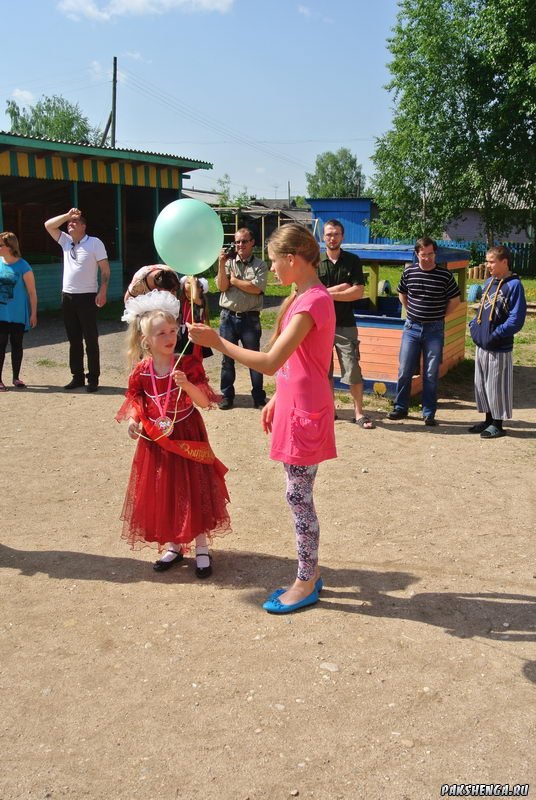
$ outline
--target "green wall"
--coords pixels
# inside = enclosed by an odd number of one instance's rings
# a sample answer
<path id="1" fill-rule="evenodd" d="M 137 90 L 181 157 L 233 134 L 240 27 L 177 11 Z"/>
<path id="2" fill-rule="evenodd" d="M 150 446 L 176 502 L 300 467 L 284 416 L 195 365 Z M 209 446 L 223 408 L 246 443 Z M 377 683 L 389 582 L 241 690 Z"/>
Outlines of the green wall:
<path id="1" fill-rule="evenodd" d="M 61 299 L 63 264 L 40 264 L 30 263 L 35 276 L 38 300 L 38 311 L 57 309 L 61 307 Z M 124 296 L 123 283 L 123 267 L 121 261 L 110 261 L 111 276 L 107 296 L 108 301 L 120 299 Z"/>

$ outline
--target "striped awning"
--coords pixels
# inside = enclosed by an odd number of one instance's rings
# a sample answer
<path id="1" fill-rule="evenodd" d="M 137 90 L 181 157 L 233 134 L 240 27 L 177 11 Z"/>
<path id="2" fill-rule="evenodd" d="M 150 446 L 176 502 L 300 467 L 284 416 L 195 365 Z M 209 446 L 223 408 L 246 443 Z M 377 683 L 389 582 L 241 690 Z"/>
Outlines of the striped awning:
<path id="1" fill-rule="evenodd" d="M 181 174 L 197 169 L 209 169 L 213 166 L 207 162 L 195 161 L 172 156 L 51 141 L 0 133 L 0 175 L 42 179 L 170 189 L 181 189 Z"/>

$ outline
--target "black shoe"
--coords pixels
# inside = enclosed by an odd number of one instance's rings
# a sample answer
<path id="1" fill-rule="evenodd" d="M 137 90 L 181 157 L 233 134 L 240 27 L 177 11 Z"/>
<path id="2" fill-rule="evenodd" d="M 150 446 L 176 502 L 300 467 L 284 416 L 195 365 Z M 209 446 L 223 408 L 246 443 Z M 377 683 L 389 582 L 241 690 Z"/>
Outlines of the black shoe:
<path id="1" fill-rule="evenodd" d="M 264 399 L 260 401 L 254 401 L 254 406 L 256 409 L 260 409 L 267 405 L 267 399 Z"/>
<path id="2" fill-rule="evenodd" d="M 208 556 L 210 563 L 208 567 L 200 567 L 196 566 L 195 573 L 197 578 L 202 579 L 208 578 L 212 573 L 212 567 L 211 563 L 213 558 L 208 554 L 205 553 L 200 555 Z"/>
<path id="3" fill-rule="evenodd" d="M 428 417 L 424 417 L 424 422 L 426 426 L 436 426 L 439 424 L 438 423 L 433 416 L 426 416 Z"/>
<path id="4" fill-rule="evenodd" d="M 163 572 L 168 570 L 172 567 L 182 562 L 184 557 L 182 552 L 177 552 L 176 556 L 173 560 L 167 561 L 157 560 L 153 565 L 153 570 L 157 572 Z"/>
<path id="5" fill-rule="evenodd" d="M 100 386 L 96 383 L 88 383 L 86 389 L 87 393 L 97 392 Z"/>
<path id="6" fill-rule="evenodd" d="M 408 417 L 408 413 L 407 411 L 397 410 L 393 410 L 387 414 L 387 419 L 392 420 L 400 420 Z"/>
<path id="7" fill-rule="evenodd" d="M 85 385 L 85 381 L 83 378 L 79 378 L 73 377 L 71 381 L 66 385 L 65 384 L 64 389 L 68 391 L 71 390 L 82 387 Z"/>
<path id="8" fill-rule="evenodd" d="M 224 397 L 222 401 L 218 404 L 218 406 L 220 410 L 229 410 L 233 408 L 234 402 L 232 399 Z"/>

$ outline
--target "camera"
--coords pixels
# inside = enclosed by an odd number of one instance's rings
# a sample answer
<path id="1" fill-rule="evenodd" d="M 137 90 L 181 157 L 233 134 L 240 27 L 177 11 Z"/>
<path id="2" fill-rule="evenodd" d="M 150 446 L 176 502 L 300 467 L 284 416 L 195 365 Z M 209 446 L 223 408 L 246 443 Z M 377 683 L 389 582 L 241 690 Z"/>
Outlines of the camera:
<path id="1" fill-rule="evenodd" d="M 228 259 L 232 259 L 236 257 L 237 252 L 236 247 L 234 243 L 232 243 L 225 249 L 225 253 Z"/>

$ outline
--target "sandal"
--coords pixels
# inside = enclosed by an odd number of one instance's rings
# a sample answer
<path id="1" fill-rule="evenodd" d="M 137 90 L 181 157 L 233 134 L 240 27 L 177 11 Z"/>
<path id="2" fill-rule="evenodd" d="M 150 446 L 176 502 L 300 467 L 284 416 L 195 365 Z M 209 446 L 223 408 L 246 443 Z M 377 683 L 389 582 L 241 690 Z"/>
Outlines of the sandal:
<path id="1" fill-rule="evenodd" d="M 27 388 L 25 383 L 21 380 L 17 378 L 13 380 L 13 386 L 17 388 Z"/>
<path id="2" fill-rule="evenodd" d="M 506 432 L 502 429 L 499 428 L 493 424 L 490 424 L 480 435 L 481 438 L 486 439 L 500 438 L 501 437 L 506 436 Z"/>
<path id="3" fill-rule="evenodd" d="M 353 423 L 359 425 L 363 429 L 367 430 L 376 428 L 373 422 L 368 416 L 364 415 L 359 418 L 354 418 L 352 421 Z"/>
<path id="4" fill-rule="evenodd" d="M 477 423 L 472 426 L 468 428 L 468 432 L 474 434 L 481 433 L 486 430 L 490 423 L 484 420 L 479 423 Z"/>

